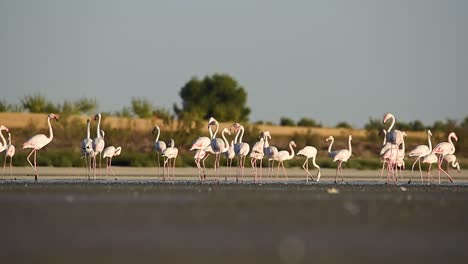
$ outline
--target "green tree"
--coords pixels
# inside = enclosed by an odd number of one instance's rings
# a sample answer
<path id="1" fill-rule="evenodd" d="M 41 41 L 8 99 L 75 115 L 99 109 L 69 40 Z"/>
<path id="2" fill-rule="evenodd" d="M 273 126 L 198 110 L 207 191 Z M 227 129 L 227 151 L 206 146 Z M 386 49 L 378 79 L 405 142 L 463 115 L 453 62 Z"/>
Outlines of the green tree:
<path id="1" fill-rule="evenodd" d="M 336 125 L 336 128 L 345 128 L 349 129 L 353 127 L 348 123 L 344 121 L 340 122 Z"/>
<path id="2" fill-rule="evenodd" d="M 182 87 L 179 93 L 182 100 L 182 107 L 180 108 L 174 104 L 174 111 L 180 119 L 185 119 L 189 118 L 193 120 L 197 120 L 206 119 L 212 116 L 221 121 L 247 121 L 251 110 L 246 106 L 247 98 L 247 94 L 243 87 L 240 86 L 235 79 L 228 75 L 222 74 L 215 74 L 212 76 L 206 76 L 202 81 L 197 78 L 193 78 Z"/>
<path id="3" fill-rule="evenodd" d="M 315 120 L 311 118 L 302 117 L 297 123 L 298 126 L 307 127 L 321 127 L 322 125 L 320 124 Z"/>
<path id="4" fill-rule="evenodd" d="M 280 120 L 280 126 L 294 126 L 296 125 L 294 121 L 290 118 L 285 117 L 281 117 Z"/>
<path id="5" fill-rule="evenodd" d="M 369 118 L 369 120 L 364 126 L 364 128 L 368 131 L 375 130 L 379 130 L 383 129 L 383 125 L 381 121 L 378 119 L 373 118 Z"/>
<path id="6" fill-rule="evenodd" d="M 43 95 L 39 94 L 34 94 L 36 95 L 28 95 L 21 99 L 21 103 L 24 109 L 25 109 L 32 113 L 53 113 L 60 112 L 60 106 L 56 106 L 51 102 L 46 99 Z"/>
<path id="7" fill-rule="evenodd" d="M 131 104 L 132 106 L 132 112 L 136 115 L 141 118 L 148 118 L 152 116 L 154 107 L 153 106 L 147 99 L 141 98 L 132 98 Z"/>

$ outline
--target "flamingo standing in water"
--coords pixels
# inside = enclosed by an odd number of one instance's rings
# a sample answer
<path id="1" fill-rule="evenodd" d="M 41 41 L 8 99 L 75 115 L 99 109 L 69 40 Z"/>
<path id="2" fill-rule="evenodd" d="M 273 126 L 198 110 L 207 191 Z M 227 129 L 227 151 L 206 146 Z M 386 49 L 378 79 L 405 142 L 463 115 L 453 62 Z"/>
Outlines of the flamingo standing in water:
<path id="1" fill-rule="evenodd" d="M 250 148 L 249 144 L 242 142 L 242 140 L 244 133 L 244 126 L 243 126 L 238 123 L 236 123 L 231 126 L 231 130 L 233 127 L 234 129 L 237 133 L 234 140 L 234 149 L 235 153 L 238 158 L 238 165 L 239 171 L 237 174 L 236 178 L 236 182 L 238 182 L 238 177 L 240 171 L 240 173 L 242 178 L 242 182 L 243 182 L 244 174 L 245 160 L 250 150 Z"/>
<path id="2" fill-rule="evenodd" d="M 348 143 L 349 145 L 349 149 L 344 149 L 336 151 L 331 151 L 332 146 L 334 142 L 334 138 L 333 136 L 329 136 L 326 140 L 326 142 L 331 141 L 331 142 L 328 149 L 328 153 L 331 158 L 333 158 L 333 162 L 334 162 L 338 161 L 339 163 L 337 167 L 335 178 L 335 183 L 337 182 L 337 178 L 338 172 L 339 170 L 341 173 L 342 181 L 344 181 L 344 179 L 342 169 L 342 163 L 348 161 L 352 154 L 352 147 L 351 145 L 352 137 L 353 136 L 349 135 Z"/>
<path id="3" fill-rule="evenodd" d="M 11 142 L 11 134 L 12 133 L 8 132 L 8 143 L 5 150 L 4 167 L 4 174 L 5 176 L 6 162 L 7 157 L 10 157 L 10 178 L 12 175 L 12 161 L 13 157 L 15 154 L 15 147 Z"/>
<path id="4" fill-rule="evenodd" d="M 199 180 L 206 179 L 206 171 L 205 160 L 208 158 L 209 154 L 215 154 L 212 148 L 211 149 L 211 145 L 210 145 L 204 149 L 197 149 L 197 150 L 194 156 L 194 159 L 198 169 L 199 175 Z M 201 163 L 203 164 L 203 168 L 202 169 Z"/>
<path id="5" fill-rule="evenodd" d="M 92 140 L 90 136 L 90 119 L 87 119 L 87 136 L 81 142 L 81 151 L 85 159 L 85 164 L 87 171 L 88 176 L 88 180 L 90 180 L 90 175 L 91 159 L 90 157 L 92 156 L 94 151 L 92 145 Z M 89 160 L 89 167 L 88 164 L 88 158 Z"/>
<path id="6" fill-rule="evenodd" d="M 121 149 L 120 145 L 119 147 L 110 146 L 106 148 L 105 148 L 103 152 L 103 158 L 107 158 L 106 161 L 106 178 L 108 175 L 108 171 L 109 169 L 114 176 L 116 181 L 117 179 L 112 168 L 112 158 L 121 154 Z"/>
<path id="7" fill-rule="evenodd" d="M 254 144 L 250 153 L 251 161 L 251 165 L 253 170 L 254 178 L 255 183 L 257 180 L 257 161 L 260 160 L 260 177 L 262 177 L 262 162 L 264 154 L 264 137 L 262 132 L 259 137 L 259 141 L 258 141 Z"/>
<path id="8" fill-rule="evenodd" d="M 224 134 L 225 133 L 231 134 L 229 130 L 230 129 L 224 128 L 222 131 L 222 139 L 220 138 L 216 138 L 216 135 L 219 129 L 219 124 L 217 120 L 212 117 L 211 117 L 208 124 L 210 132 L 211 138 L 211 144 L 210 144 L 215 154 L 215 161 L 214 165 L 215 175 L 215 181 L 219 175 L 220 171 L 220 162 L 221 154 L 225 152 L 229 149 L 229 144 Z M 214 133 L 211 132 L 211 126 L 215 126 L 216 128 Z"/>
<path id="9" fill-rule="evenodd" d="M 289 160 L 290 160 L 294 157 L 295 153 L 294 148 L 292 147 L 297 147 L 295 142 L 294 141 L 290 141 L 289 143 L 289 147 L 291 151 L 291 154 L 286 150 L 279 151 L 277 157 L 278 163 L 279 161 L 277 168 L 276 178 L 278 178 L 280 164 L 282 166 L 284 174 L 285 174 L 286 180 L 288 180 L 288 176 L 285 169 L 284 165 L 284 161 Z"/>
<path id="10" fill-rule="evenodd" d="M 235 156 L 234 147 L 234 142 L 232 139 L 229 148 L 225 153 L 226 160 L 227 162 L 227 166 L 229 170 L 229 175 L 231 175 L 231 172 L 232 162 Z M 227 176 L 226 175 L 225 180 L 227 180 Z"/>
<path id="11" fill-rule="evenodd" d="M 427 132 L 428 136 L 428 146 L 424 145 L 420 145 L 416 146 L 413 150 L 410 151 L 409 156 L 410 157 L 416 157 L 416 159 L 413 164 L 412 167 L 411 176 L 413 176 L 413 172 L 416 162 L 418 162 L 419 166 L 420 175 L 421 179 L 421 183 L 423 183 L 423 179 L 421 167 L 421 159 L 426 156 L 430 154 L 432 151 L 432 146 L 431 139 L 432 133 L 429 129 Z M 411 179 L 408 181 L 411 182 Z"/>
<path id="12" fill-rule="evenodd" d="M 317 183 L 320 179 L 321 175 L 321 170 L 319 166 L 316 163 L 317 150 L 315 147 L 311 146 L 307 146 L 302 149 L 298 151 L 297 156 L 301 155 L 306 157 L 306 159 L 303 165 L 303 169 L 305 170 L 306 174 L 306 181 L 307 183 L 309 179 L 309 175 L 313 181 L 313 177 L 309 171 L 309 159 L 313 158 L 312 159 L 313 166 L 317 168 L 318 170 L 317 179 Z"/>
<path id="13" fill-rule="evenodd" d="M 394 179 L 396 182 L 398 179 L 398 168 L 400 168 L 400 174 L 401 172 L 401 168 L 404 167 L 405 148 L 405 144 L 404 137 L 406 137 L 407 136 L 405 132 L 402 132 L 403 139 L 402 142 L 402 147 L 400 150 L 397 145 L 392 145 L 390 149 L 387 149 L 383 156 L 384 162 L 386 160 L 388 173 L 387 174 L 387 181 L 386 181 L 388 184 L 389 173 L 391 172 Z M 408 183 L 410 183 L 411 179 L 410 180 Z"/>
<path id="14" fill-rule="evenodd" d="M 455 147 L 452 141 L 452 137 L 455 141 L 458 141 L 458 138 L 454 132 L 451 132 L 448 137 L 448 142 L 444 142 L 437 144 L 434 148 L 432 153 L 437 154 L 439 154 L 438 162 L 439 178 L 439 185 L 440 183 L 440 172 L 442 171 L 449 178 L 450 182 L 453 182 L 453 180 L 450 176 L 442 167 L 442 162 L 445 156 L 449 154 L 454 154 L 455 152 Z"/>
<path id="15" fill-rule="evenodd" d="M 274 165 L 274 161 L 276 160 L 278 154 L 278 150 L 277 147 L 269 145 L 269 141 L 267 141 L 271 139 L 270 131 L 265 131 L 263 132 L 264 138 L 264 153 L 268 160 L 268 173 L 271 179 Z M 271 165 L 270 167 L 270 163 L 271 161 Z"/>
<path id="16" fill-rule="evenodd" d="M 403 135 L 401 131 L 399 130 L 393 130 L 392 132 L 392 128 L 394 127 L 396 120 L 394 115 L 390 113 L 388 113 L 384 116 L 383 123 L 384 125 L 388 120 L 392 120 L 390 125 L 388 129 L 386 130 L 385 135 L 385 139 L 388 144 L 384 144 L 384 146 L 381 152 L 381 154 L 386 152 L 388 148 L 389 149 L 399 151 L 399 149 L 398 149 L 402 143 L 403 139 Z M 391 146 L 395 144 L 397 148 L 392 149 Z"/>
<path id="17" fill-rule="evenodd" d="M 32 137 L 27 141 L 23 144 L 22 148 L 24 149 L 29 148 L 33 149 L 29 155 L 28 154 L 27 159 L 29 163 L 34 170 L 35 174 L 35 179 L 37 182 L 38 175 L 36 163 L 36 156 L 37 151 L 41 149 L 52 141 L 53 137 L 53 132 L 52 127 L 50 121 L 51 118 L 56 120 L 57 122 L 59 118 L 59 116 L 53 113 L 50 113 L 47 118 L 49 130 L 49 137 L 43 134 L 38 134 Z M 34 152 L 34 166 L 31 162 L 29 158 Z"/>
<path id="18" fill-rule="evenodd" d="M 455 160 L 457 160 L 456 156 L 453 154 L 449 154 L 444 157 L 444 161 L 448 162 L 447 163 L 447 172 L 449 171 L 450 165 L 454 168 L 456 168 L 459 173 L 461 172 L 459 162 Z"/>
<path id="19" fill-rule="evenodd" d="M 94 168 L 93 172 L 94 176 L 94 179 L 96 179 L 96 171 L 95 173 L 96 167 L 96 158 L 99 153 L 99 163 L 100 167 L 99 172 L 100 176 L 102 175 L 101 172 L 101 165 L 102 151 L 104 150 L 105 144 L 104 138 L 102 137 L 100 128 L 101 118 L 101 113 L 99 113 L 95 115 L 94 120 L 98 120 L 97 128 L 96 131 L 97 137 L 93 140 L 92 145 L 92 146 L 94 153 L 93 162 Z"/>
<path id="20" fill-rule="evenodd" d="M 154 143 L 154 148 L 157 155 L 158 169 L 158 175 L 160 175 L 160 156 L 166 148 L 166 144 L 164 141 L 160 141 L 159 139 L 160 135 L 160 130 L 159 126 L 155 126 L 152 131 L 153 136 L 157 130 L 157 135 L 155 140 Z"/>
<path id="21" fill-rule="evenodd" d="M 163 170 L 167 169 L 167 174 L 169 179 L 170 177 L 169 170 L 172 169 L 172 176 L 174 179 L 175 173 L 175 167 L 176 159 L 178 155 L 178 148 L 175 147 L 175 143 L 173 139 L 170 139 L 170 143 L 168 147 L 163 151 L 162 155 L 164 158 L 164 166 Z M 164 171 L 163 174 L 163 180 L 165 180 L 164 175 Z M 173 160 L 173 163 L 171 164 L 170 160 Z"/>
<path id="22" fill-rule="evenodd" d="M 422 162 L 425 163 L 429 164 L 428 171 L 427 170 L 428 176 L 428 181 L 432 181 L 433 180 L 430 171 L 431 173 L 431 168 L 432 164 L 436 163 L 438 162 L 438 158 L 435 153 L 430 153 L 430 154 L 424 157 Z"/>

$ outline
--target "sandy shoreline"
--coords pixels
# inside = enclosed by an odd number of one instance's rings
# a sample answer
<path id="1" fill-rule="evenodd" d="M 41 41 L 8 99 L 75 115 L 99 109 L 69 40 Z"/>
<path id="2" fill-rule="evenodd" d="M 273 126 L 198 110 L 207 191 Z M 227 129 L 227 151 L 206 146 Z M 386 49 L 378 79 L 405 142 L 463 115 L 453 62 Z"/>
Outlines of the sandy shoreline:
<path id="1" fill-rule="evenodd" d="M 39 180 L 56 180 L 60 179 L 65 180 L 87 180 L 87 173 L 85 168 L 68 168 L 46 167 L 39 167 Z M 120 180 L 134 180 L 159 181 L 163 179 L 158 173 L 158 168 L 154 167 L 147 168 L 135 167 L 114 167 L 115 176 Z M 380 170 L 366 170 L 344 169 L 344 181 L 350 181 L 383 182 L 386 175 L 385 171 L 382 181 L 380 178 Z M 7 169 L 6 174 L 0 177 L 1 180 L 34 180 L 33 170 L 29 167 L 15 167 L 11 178 Z M 175 177 L 170 180 L 187 181 L 198 181 L 198 170 L 195 168 L 176 168 Z M 287 168 L 289 182 L 305 182 L 305 171 L 299 168 Z M 462 170 L 461 174 L 451 169 L 450 174 L 456 183 L 468 183 L 468 170 Z M 280 171 L 278 179 L 276 179 L 276 171 L 274 171 L 272 178 L 268 177 L 268 170 L 264 168 L 262 182 L 279 182 L 286 181 L 284 174 Z M 322 169 L 322 174 L 320 182 L 333 182 L 335 175 L 335 169 Z M 219 180 L 223 181 L 226 174 L 229 181 L 235 182 L 236 176 L 236 171 L 234 168 L 229 175 L 228 169 L 222 166 Z M 245 182 L 253 182 L 252 168 L 246 168 L 244 178 Z M 108 177 L 105 176 L 105 169 L 103 169 L 101 177 L 97 172 L 97 179 L 104 180 L 114 180 L 110 173 Z M 207 181 L 214 181 L 214 170 L 211 168 L 207 170 Z M 401 182 L 406 182 L 411 174 L 411 170 L 405 170 Z M 420 183 L 420 179 L 419 172 L 415 171 L 412 181 L 414 183 Z M 438 181 L 438 175 L 437 170 L 433 170 L 432 175 L 435 181 Z M 447 183 L 447 177 L 441 173 L 441 179 L 442 183 Z M 427 182 L 427 173 L 423 171 L 424 182 Z M 311 173 L 315 176 L 317 171 L 312 170 Z"/>

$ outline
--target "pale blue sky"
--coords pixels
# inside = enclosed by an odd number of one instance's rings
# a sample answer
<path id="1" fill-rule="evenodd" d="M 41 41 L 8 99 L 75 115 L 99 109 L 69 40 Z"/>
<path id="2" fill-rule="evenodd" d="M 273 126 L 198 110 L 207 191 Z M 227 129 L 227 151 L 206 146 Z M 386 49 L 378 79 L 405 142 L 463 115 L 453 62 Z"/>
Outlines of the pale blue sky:
<path id="1" fill-rule="evenodd" d="M 330 126 L 342 120 L 361 127 L 370 117 L 382 117 L 385 112 L 393 112 L 402 122 L 419 119 L 426 123 L 449 118 L 460 119 L 468 115 L 468 1 L 442 0 L 380 0 L 358 1 L 344 0 L 302 1 L 242 0 L 230 1 L 208 0 L 189 1 L 169 0 L 165 1 L 65 0 L 0 0 L 0 96 L 14 103 L 26 94 L 40 92 L 55 101 L 85 97 L 97 97 L 102 111 L 113 111 L 129 105 L 132 96 L 147 98 L 156 105 L 172 109 L 173 102 L 180 103 L 179 90 L 193 75 L 201 77 L 215 73 L 231 74 L 248 91 L 248 105 L 252 108 L 251 120 L 267 120 L 277 122 L 282 115 L 293 118 L 312 117 Z"/>

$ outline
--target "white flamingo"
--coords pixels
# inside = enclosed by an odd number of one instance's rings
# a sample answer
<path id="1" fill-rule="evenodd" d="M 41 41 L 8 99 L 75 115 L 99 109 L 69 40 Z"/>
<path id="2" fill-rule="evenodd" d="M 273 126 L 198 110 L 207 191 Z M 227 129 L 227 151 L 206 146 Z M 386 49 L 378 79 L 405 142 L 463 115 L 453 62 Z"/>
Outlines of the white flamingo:
<path id="1" fill-rule="evenodd" d="M 440 155 L 439 156 L 438 160 L 439 180 L 439 185 L 440 183 L 440 172 L 442 171 L 449 178 L 450 182 L 453 182 L 453 180 L 450 176 L 442 167 L 442 162 L 445 156 L 449 154 L 454 154 L 455 152 L 455 147 L 452 141 L 452 137 L 455 141 L 458 141 L 458 138 L 454 132 L 451 132 L 448 137 L 448 142 L 444 142 L 437 144 L 434 148 L 432 153 Z"/>
<path id="2" fill-rule="evenodd" d="M 457 160 L 456 162 L 457 158 L 454 154 L 447 154 L 446 156 L 445 154 L 444 161 L 448 162 L 447 163 L 447 172 L 449 171 L 450 165 L 454 168 L 460 173 L 461 172 L 459 163 Z"/>
<path id="3" fill-rule="evenodd" d="M 276 160 L 278 154 L 278 150 L 277 147 L 269 145 L 269 141 L 267 141 L 271 139 L 270 131 L 265 131 L 263 132 L 264 136 L 264 155 L 267 157 L 268 161 L 268 173 L 270 177 L 271 178 L 275 160 Z M 271 167 L 270 165 L 271 162 Z"/>
<path id="4" fill-rule="evenodd" d="M 233 160 L 235 156 L 234 147 L 234 142 L 232 139 L 229 148 L 225 153 L 226 160 L 227 162 L 227 166 L 229 170 L 229 175 L 231 175 L 231 169 Z M 227 177 L 224 179 L 227 180 Z"/>
<path id="5" fill-rule="evenodd" d="M 102 151 L 104 150 L 105 144 L 104 138 L 102 137 L 100 128 L 101 118 L 101 113 L 99 113 L 95 115 L 94 120 L 98 120 L 98 122 L 96 130 L 97 137 L 93 140 L 92 144 L 93 152 L 94 150 L 93 165 L 93 171 L 94 179 L 96 179 L 96 167 L 97 165 L 96 158 L 99 153 L 99 163 L 100 167 L 99 172 L 100 176 L 102 175 L 101 170 L 101 165 Z"/>
<path id="6" fill-rule="evenodd" d="M 209 146 L 204 149 L 197 149 L 196 154 L 195 152 L 194 159 L 196 164 L 199 172 L 199 180 L 206 179 L 206 170 L 205 161 L 208 157 L 211 154 L 215 154 L 212 148 L 211 149 L 211 145 L 207 145 Z M 202 169 L 201 163 L 203 164 L 203 168 Z"/>
<path id="7" fill-rule="evenodd" d="M 81 152 L 85 159 L 85 163 L 88 175 L 88 181 L 90 178 L 90 173 L 91 161 L 90 157 L 94 154 L 91 153 L 94 152 L 92 145 L 92 140 L 90 136 L 90 123 L 91 123 L 90 119 L 87 119 L 87 136 L 81 142 Z M 89 160 L 89 167 L 88 164 L 88 158 Z"/>
<path id="8" fill-rule="evenodd" d="M 400 168 L 400 172 L 404 166 L 405 148 L 405 144 L 404 137 L 407 136 L 405 132 L 402 132 L 403 139 L 402 142 L 402 147 L 400 150 L 397 145 L 392 145 L 392 147 L 385 152 L 383 156 L 384 162 L 386 160 L 388 173 L 387 174 L 387 181 L 386 181 L 388 184 L 389 173 L 391 172 L 394 179 L 396 182 L 398 179 L 398 174 L 397 176 L 398 168 Z"/>
<path id="9" fill-rule="evenodd" d="M 250 150 L 250 148 L 249 144 L 242 142 L 242 140 L 244 133 L 244 126 L 240 125 L 239 123 L 235 123 L 235 124 L 231 126 L 231 128 L 235 127 L 234 128 L 237 133 L 234 140 L 234 149 L 235 153 L 238 158 L 238 166 L 242 179 L 242 183 L 244 180 L 244 176 L 245 160 Z M 238 177 L 239 173 L 238 171 L 236 178 L 236 182 L 238 182 Z"/>
<path id="10" fill-rule="evenodd" d="M 428 180 L 432 181 L 432 177 L 430 171 L 431 173 L 431 168 L 432 164 L 436 163 L 438 162 L 438 158 L 436 154 L 432 153 L 424 157 L 422 162 L 425 163 L 429 164 L 428 171 Z"/>
<path id="11" fill-rule="evenodd" d="M 106 147 L 103 152 L 103 158 L 106 158 L 106 178 L 108 175 L 108 171 L 109 169 L 114 176 L 116 181 L 117 179 L 112 168 L 112 158 L 121 154 L 121 147 L 119 146 L 120 147 L 108 146 L 110 147 Z"/>
<path id="12" fill-rule="evenodd" d="M 164 170 L 167 168 L 167 174 L 169 179 L 170 177 L 170 167 L 172 170 L 172 176 L 174 179 L 175 173 L 175 167 L 176 159 L 178 155 L 178 148 L 175 147 L 175 143 L 173 139 L 170 139 L 170 143 L 168 147 L 163 151 L 162 155 L 164 158 Z M 173 160 L 173 163 L 171 164 L 170 160 Z M 165 180 L 165 178 L 162 179 Z M 164 176 L 164 171 L 163 173 Z"/>
<path id="13" fill-rule="evenodd" d="M 166 144 L 164 141 L 160 141 L 159 139 L 160 135 L 160 130 L 159 126 L 156 125 L 153 129 L 152 132 L 153 136 L 157 130 L 157 135 L 155 140 L 154 143 L 154 148 L 157 155 L 158 169 L 158 175 L 160 175 L 160 156 L 166 148 Z"/>
<path id="14" fill-rule="evenodd" d="M 401 131 L 399 130 L 393 130 L 392 132 L 392 128 L 394 127 L 396 120 L 394 115 L 390 113 L 388 113 L 384 116 L 383 123 L 384 125 L 388 120 L 392 120 L 390 125 L 385 134 L 387 144 L 384 144 L 384 146 L 382 150 L 381 149 L 381 153 L 385 153 L 386 152 L 388 148 L 393 151 L 395 149 L 398 153 L 399 147 L 402 143 L 403 139 L 403 135 Z M 397 148 L 396 148 L 392 149 L 391 146 L 395 144 Z"/>
<path id="15" fill-rule="evenodd" d="M 254 144 L 250 153 L 251 162 L 252 170 L 253 168 L 254 179 L 255 183 L 257 180 L 257 161 L 260 160 L 260 177 L 262 177 L 262 162 L 264 155 L 264 140 L 263 132 L 260 136 L 259 141 L 258 141 Z"/>
<path id="16" fill-rule="evenodd" d="M 224 128 L 222 131 L 222 139 L 220 138 L 216 138 L 216 135 L 219 129 L 219 124 L 217 120 L 212 117 L 211 117 L 209 121 L 209 127 L 211 138 L 211 146 L 215 154 L 215 162 L 214 166 L 215 174 L 215 181 L 219 175 L 220 171 L 220 162 L 221 154 L 225 152 L 229 149 L 229 144 L 224 134 L 226 133 L 231 134 L 229 130 L 230 129 Z M 216 128 L 214 133 L 211 133 L 211 126 L 215 126 Z"/>
<path id="17" fill-rule="evenodd" d="M 52 127 L 50 121 L 51 118 L 56 120 L 57 122 L 59 118 L 59 116 L 53 113 L 51 113 L 50 115 L 49 113 L 47 120 L 49 128 L 49 137 L 43 134 L 38 134 L 32 137 L 27 141 L 23 144 L 22 148 L 25 149 L 29 148 L 33 149 L 29 155 L 28 154 L 27 159 L 29 163 L 34 170 L 35 174 L 35 179 L 37 182 L 38 175 L 36 163 L 36 156 L 37 151 L 41 149 L 52 141 L 53 137 L 53 132 Z M 34 166 L 31 162 L 29 158 L 34 152 Z"/>
<path id="18" fill-rule="evenodd" d="M 342 180 L 343 182 L 344 180 L 342 169 L 342 163 L 348 161 L 352 154 L 352 147 L 351 145 L 352 137 L 350 134 L 348 140 L 349 148 L 350 149 L 344 149 L 336 151 L 331 151 L 332 146 L 334 142 L 334 138 L 333 136 L 329 136 L 326 140 L 326 142 L 331 141 L 331 142 L 328 149 L 328 153 L 331 158 L 333 158 L 333 162 L 339 161 L 337 168 L 335 178 L 335 183 L 337 182 L 337 178 L 338 172 L 339 170 L 341 172 Z"/>
<path id="19" fill-rule="evenodd" d="M 9 130 L 6 126 L 2 125 L 0 125 L 0 137 L 2 141 L 1 143 L 0 141 L 0 153 L 6 150 L 7 146 L 7 142 L 2 133 L 3 130 L 5 130 L 8 134 Z"/>
<path id="20" fill-rule="evenodd" d="M 12 161 L 13 157 L 15 154 L 15 147 L 11 142 L 11 134 L 12 133 L 8 132 L 8 143 L 6 147 L 5 153 L 4 164 L 4 174 L 5 176 L 6 162 L 8 156 L 10 159 L 10 178 L 12 175 Z"/>
<path id="21" fill-rule="evenodd" d="M 296 143 L 294 141 L 290 141 L 289 143 L 289 147 L 291 151 L 291 154 L 286 150 L 279 151 L 277 156 L 278 164 L 277 169 L 276 178 L 278 178 L 280 164 L 282 166 L 284 174 L 285 174 L 286 180 L 288 180 L 288 176 L 285 169 L 284 165 L 284 161 L 293 159 L 295 154 L 293 146 L 294 147 L 296 147 Z"/>
<path id="22" fill-rule="evenodd" d="M 409 152 L 409 157 L 416 157 L 416 158 L 412 166 L 411 176 L 413 176 L 414 166 L 418 161 L 420 174 L 421 179 L 421 183 L 423 183 L 423 179 L 421 167 L 421 159 L 425 156 L 429 155 L 432 151 L 432 146 L 431 139 L 432 133 L 429 129 L 427 132 L 428 138 L 428 146 L 426 145 L 419 145 Z"/>
<path id="23" fill-rule="evenodd" d="M 306 181 L 307 183 L 309 179 L 309 175 L 313 181 L 313 178 L 309 170 L 309 159 L 313 158 L 312 159 L 312 165 L 318 169 L 317 178 L 317 183 L 320 179 L 321 175 L 321 170 L 319 166 L 316 163 L 317 150 L 315 147 L 311 146 L 307 146 L 302 149 L 298 151 L 297 156 L 301 155 L 306 157 L 306 159 L 303 165 L 303 169 L 305 170 L 306 174 Z"/>

